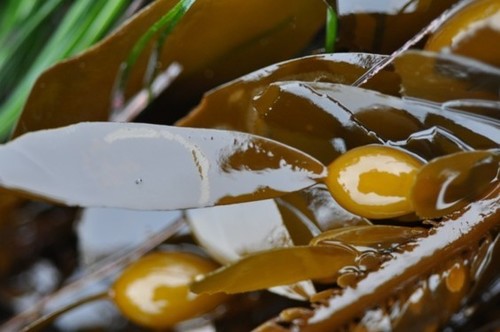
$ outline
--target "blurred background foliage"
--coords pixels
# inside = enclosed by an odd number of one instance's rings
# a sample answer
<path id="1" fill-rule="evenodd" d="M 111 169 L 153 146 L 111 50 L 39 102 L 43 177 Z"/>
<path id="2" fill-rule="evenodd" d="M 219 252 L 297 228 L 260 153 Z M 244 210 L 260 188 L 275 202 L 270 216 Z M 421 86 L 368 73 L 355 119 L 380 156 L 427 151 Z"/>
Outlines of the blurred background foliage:
<path id="1" fill-rule="evenodd" d="M 50 0 L 44 1 L 22 0 L 5 0 L 0 2 L 0 137 L 4 138 L 10 133 L 18 118 L 31 88 L 39 75 L 46 69 L 57 62 L 83 51 L 100 40 L 116 27 L 128 16 L 137 10 L 145 1 L 122 0 L 109 1 L 101 0 Z"/>

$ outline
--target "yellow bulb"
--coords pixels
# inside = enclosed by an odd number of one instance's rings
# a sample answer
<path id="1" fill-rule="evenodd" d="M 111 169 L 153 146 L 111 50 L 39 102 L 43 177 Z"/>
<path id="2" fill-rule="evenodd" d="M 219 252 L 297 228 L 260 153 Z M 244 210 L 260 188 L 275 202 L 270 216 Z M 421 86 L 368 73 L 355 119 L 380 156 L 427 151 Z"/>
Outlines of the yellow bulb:
<path id="1" fill-rule="evenodd" d="M 423 164 L 421 160 L 399 149 L 378 145 L 369 145 L 350 150 L 338 158 L 328 166 L 328 174 L 326 183 L 332 195 L 341 206 L 355 214 L 368 218 L 376 219 L 391 218 L 405 215 L 414 212 L 410 198 L 411 190 L 415 182 L 417 172 Z"/>
<path id="2" fill-rule="evenodd" d="M 500 48 L 498 47 L 500 35 L 500 1 L 496 0 L 477 0 L 472 2 L 446 21 L 429 39 L 425 47 L 426 50 L 435 51 L 441 51 L 445 50 L 453 53 L 471 57 L 496 66 L 500 66 Z"/>
<path id="3" fill-rule="evenodd" d="M 132 321 L 140 325 L 154 329 L 163 329 L 171 327 L 180 322 L 211 311 L 227 298 L 226 294 L 198 295 L 190 292 L 189 285 L 196 275 L 208 273 L 218 267 L 212 262 L 195 254 L 180 252 L 158 252 L 147 255 L 127 268 L 116 281 L 109 294 L 123 314 Z"/>

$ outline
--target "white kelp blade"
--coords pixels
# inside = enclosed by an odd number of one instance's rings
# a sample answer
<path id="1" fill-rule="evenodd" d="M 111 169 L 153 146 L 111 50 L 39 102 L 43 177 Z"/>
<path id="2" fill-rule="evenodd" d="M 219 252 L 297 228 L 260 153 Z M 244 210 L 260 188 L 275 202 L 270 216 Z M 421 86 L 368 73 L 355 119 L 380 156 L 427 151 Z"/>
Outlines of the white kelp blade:
<path id="1" fill-rule="evenodd" d="M 262 201 L 242 203 L 242 204 L 187 210 L 186 217 L 192 231 L 198 242 L 209 252 L 211 256 L 222 264 L 233 262 L 248 254 L 273 248 L 293 245 L 290 235 L 284 224 L 278 208 L 274 200 L 262 200 Z"/>
<path id="2" fill-rule="evenodd" d="M 209 129 L 197 129 L 130 123 L 92 122 L 26 134 L 0 147 L 0 186 L 69 205 L 89 207 L 109 207 L 150 210 L 164 210 L 203 207 L 272 198 L 313 185 L 324 176 L 325 168 L 321 163 L 300 151 L 271 140 L 243 133 Z"/>
<path id="3" fill-rule="evenodd" d="M 200 209 L 194 209 L 186 211 L 187 220 L 193 233 L 197 240 L 211 256 L 222 264 L 232 263 L 250 254 L 275 248 L 294 246 L 287 228 L 284 224 L 281 214 L 274 200 L 263 200 L 261 201 L 223 206 L 219 206 Z M 298 300 L 306 300 L 315 293 L 315 289 L 311 281 L 307 280 L 290 285 L 274 287 L 268 290 L 272 292 Z"/>

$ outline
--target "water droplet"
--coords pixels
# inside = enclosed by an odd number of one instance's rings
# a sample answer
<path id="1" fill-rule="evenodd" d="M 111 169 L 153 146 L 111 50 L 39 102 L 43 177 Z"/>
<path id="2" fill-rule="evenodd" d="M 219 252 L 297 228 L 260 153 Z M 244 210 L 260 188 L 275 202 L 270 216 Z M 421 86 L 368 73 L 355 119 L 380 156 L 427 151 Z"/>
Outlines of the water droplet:
<path id="1" fill-rule="evenodd" d="M 138 185 L 143 183 L 143 179 L 141 178 L 139 178 L 135 180 L 135 184 Z"/>

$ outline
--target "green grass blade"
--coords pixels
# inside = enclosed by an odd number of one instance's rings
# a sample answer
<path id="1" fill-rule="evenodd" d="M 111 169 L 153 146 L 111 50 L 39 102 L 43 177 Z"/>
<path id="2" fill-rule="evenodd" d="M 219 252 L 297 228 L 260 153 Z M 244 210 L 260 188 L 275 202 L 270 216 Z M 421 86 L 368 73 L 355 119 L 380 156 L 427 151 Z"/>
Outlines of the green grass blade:
<path id="1" fill-rule="evenodd" d="M 29 0 L 3 0 L 0 4 L 0 44 L 3 45 L 7 38 L 11 35 L 13 30 L 16 26 L 20 26 L 20 23 L 24 22 L 37 8 L 36 8 L 41 2 Z"/>
<path id="2" fill-rule="evenodd" d="M 4 104 L 0 106 L 0 139 L 4 138 L 9 135 L 20 114 L 30 90 L 38 76 L 46 69 L 58 61 L 85 49 L 103 37 L 125 9 L 128 0 L 105 1 L 83 0 L 75 0 L 72 5 L 55 31 L 29 69 Z M 52 5 L 62 0 L 49 0 Z M 25 41 L 33 34 L 26 33 Z"/>
<path id="3" fill-rule="evenodd" d="M 93 44 L 96 40 L 101 38 L 110 30 L 114 23 L 120 16 L 126 8 L 130 0 L 116 0 L 114 1 L 107 1 L 104 6 L 100 10 L 97 16 L 93 19 L 91 23 L 85 31 L 82 37 L 72 50 L 74 53 L 79 52 L 88 47 L 88 45 Z"/>
<path id="4" fill-rule="evenodd" d="M 150 27 L 146 33 L 139 39 L 132 49 L 129 55 L 123 64 L 122 67 L 117 76 L 116 83 L 113 93 L 113 100 L 112 105 L 114 106 L 112 112 L 112 117 L 117 115 L 121 110 L 125 103 L 124 91 L 131 71 L 137 60 L 153 37 L 163 30 L 163 32 L 160 38 L 160 43 L 163 43 L 164 41 L 196 0 L 180 0 L 175 6 Z"/>
<path id="5" fill-rule="evenodd" d="M 4 47 L 0 49 L 0 78 L 4 76 L 1 73 L 5 67 L 7 62 L 9 62 L 15 57 L 20 55 L 17 54 L 20 50 L 20 48 L 27 39 L 34 33 L 36 29 L 39 29 L 41 24 L 45 21 L 64 0 L 49 0 L 44 2 L 42 6 L 34 12 L 30 19 L 25 21 L 21 26 L 12 26 L 10 30 L 15 29 L 15 39 L 9 40 L 8 47 Z M 0 41 L 0 44 L 4 43 L 7 44 L 7 41 Z"/>
<path id="6" fill-rule="evenodd" d="M 333 53 L 337 34 L 337 17 L 334 9 L 332 6 L 328 5 L 327 10 L 326 28 L 325 49 L 325 53 Z"/>

